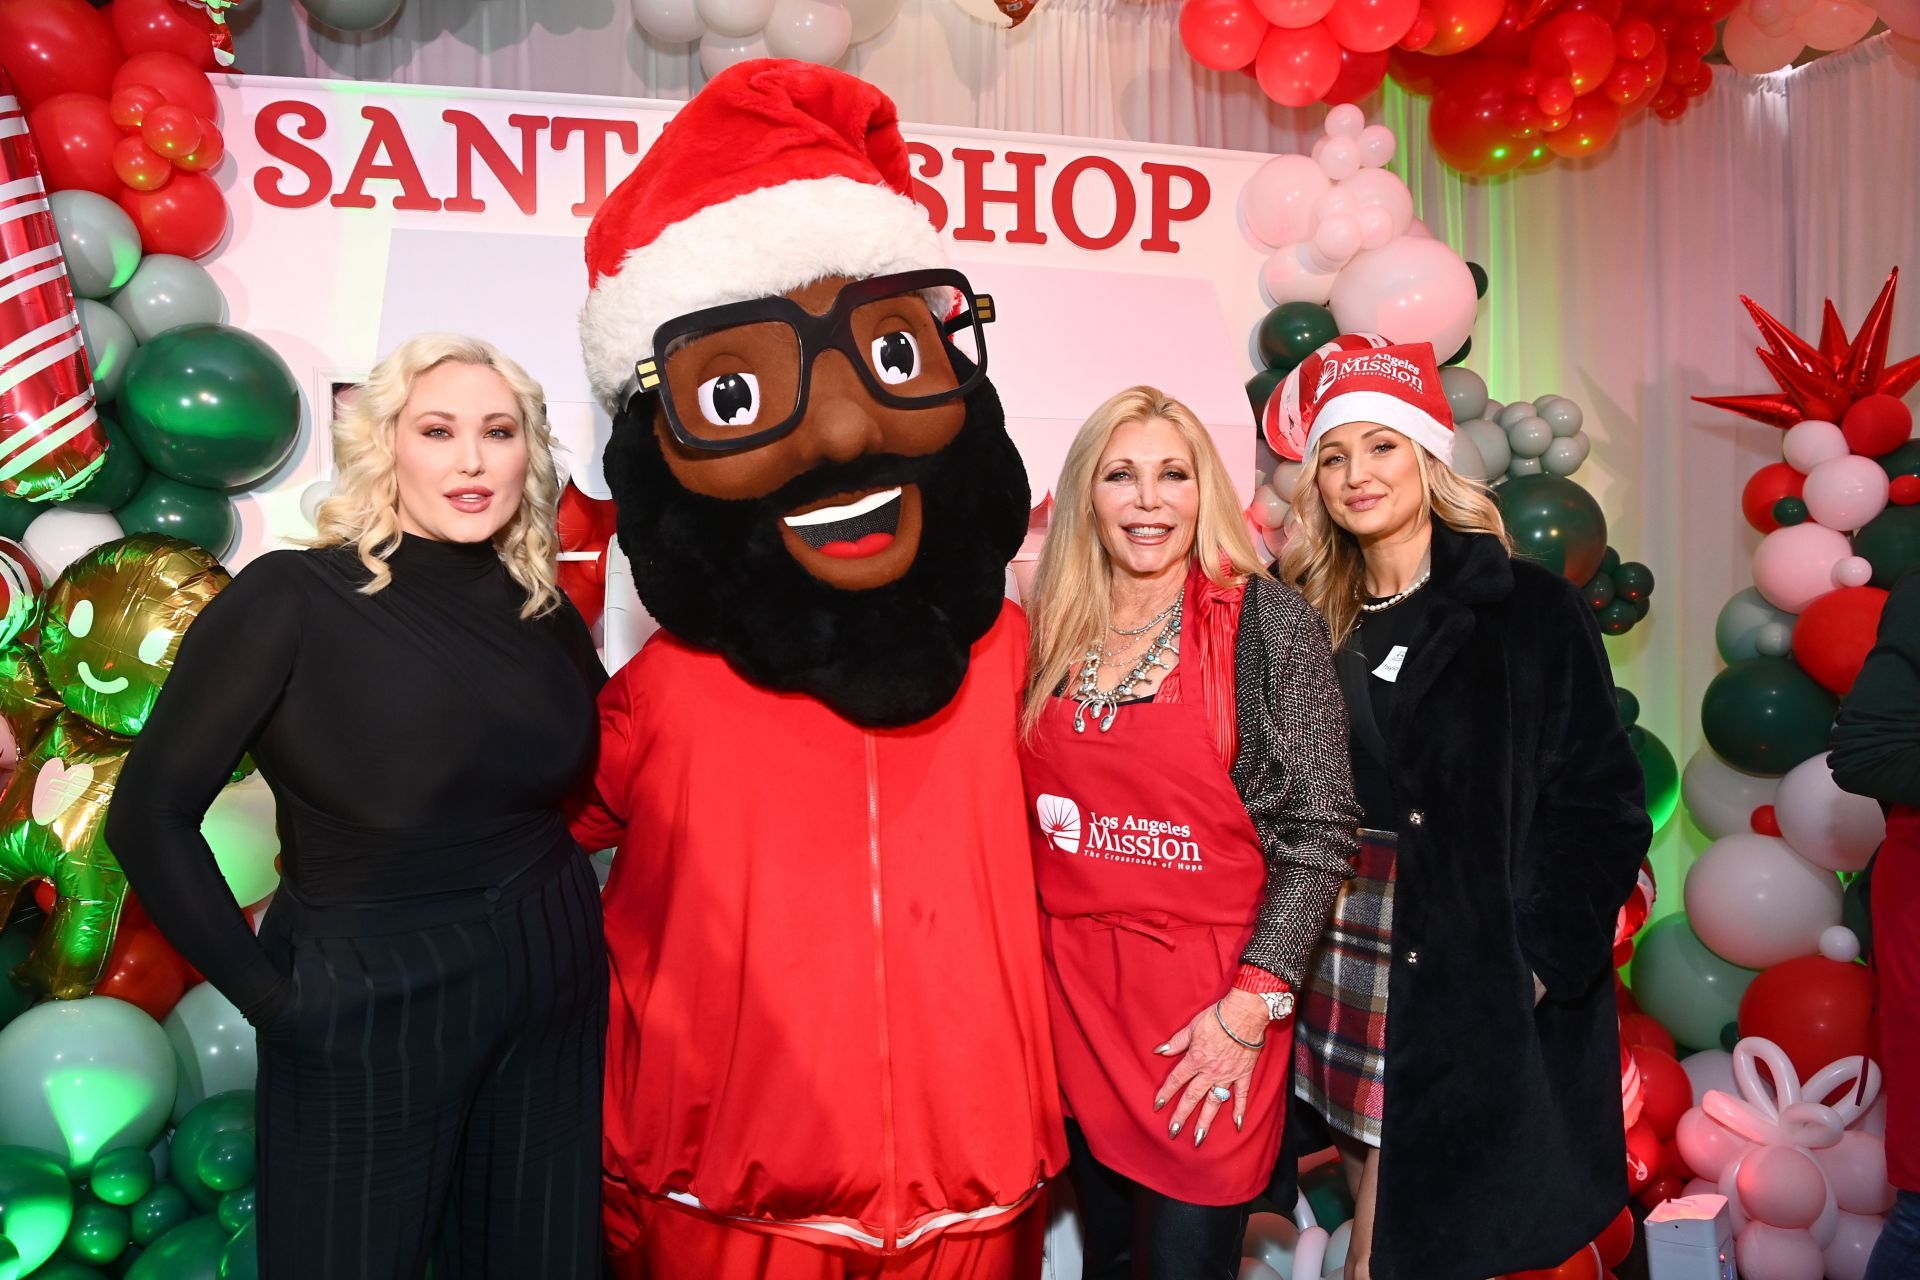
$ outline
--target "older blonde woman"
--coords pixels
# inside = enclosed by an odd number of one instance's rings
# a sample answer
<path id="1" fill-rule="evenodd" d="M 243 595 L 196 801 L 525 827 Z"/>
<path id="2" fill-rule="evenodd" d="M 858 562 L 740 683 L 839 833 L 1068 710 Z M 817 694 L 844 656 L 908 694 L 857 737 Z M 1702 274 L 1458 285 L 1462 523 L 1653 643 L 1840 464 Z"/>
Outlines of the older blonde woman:
<path id="1" fill-rule="evenodd" d="M 120 779 L 106 833 L 142 903 L 171 942 L 258 1028 L 259 1243 L 262 1275 L 383 1277 L 456 1276 L 597 1277 L 601 1066 L 607 975 L 595 882 L 558 809 L 593 750 L 599 668 L 585 626 L 556 588 L 553 522 L 558 488 L 540 387 L 491 344 L 454 335 L 410 339 L 380 364 L 335 428 L 339 475 L 310 550 L 273 552 L 250 563 L 184 636 L 171 680 Z M 205 809 L 248 751 L 277 797 L 285 876 L 257 941 L 199 832 Z"/>
<path id="2" fill-rule="evenodd" d="M 1212 440 L 1188 408 L 1151 387 L 1133 387 L 1095 411 L 1069 449 L 1031 603 L 1032 635 L 1022 766 L 1029 798 L 1056 1057 L 1070 1123 L 1071 1169 L 1086 1233 L 1086 1276 L 1184 1280 L 1236 1276 L 1248 1203 L 1268 1186 L 1283 1133 L 1292 1001 L 1355 847 L 1356 818 L 1345 739 L 1346 721 L 1325 626 L 1298 593 L 1264 574 Z"/>

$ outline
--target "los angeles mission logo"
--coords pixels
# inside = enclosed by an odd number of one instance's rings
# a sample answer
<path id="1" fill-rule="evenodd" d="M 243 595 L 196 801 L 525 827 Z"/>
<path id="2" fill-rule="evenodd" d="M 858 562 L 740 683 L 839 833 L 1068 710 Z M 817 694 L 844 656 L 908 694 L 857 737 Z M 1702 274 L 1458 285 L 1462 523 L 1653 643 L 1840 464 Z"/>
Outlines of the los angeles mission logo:
<path id="1" fill-rule="evenodd" d="M 1382 378 L 1408 385 L 1418 392 L 1424 391 L 1424 381 L 1417 365 L 1401 357 L 1371 350 L 1345 355 L 1331 355 L 1322 360 L 1315 396 L 1317 401 L 1339 377 L 1368 376 Z"/>
<path id="2" fill-rule="evenodd" d="M 1202 854 L 1198 842 L 1192 839 L 1190 825 L 1126 815 L 1087 814 L 1085 821 L 1076 801 L 1047 793 L 1036 800 L 1036 814 L 1043 836 L 1060 852 L 1102 859 L 1186 871 L 1203 870 Z"/>

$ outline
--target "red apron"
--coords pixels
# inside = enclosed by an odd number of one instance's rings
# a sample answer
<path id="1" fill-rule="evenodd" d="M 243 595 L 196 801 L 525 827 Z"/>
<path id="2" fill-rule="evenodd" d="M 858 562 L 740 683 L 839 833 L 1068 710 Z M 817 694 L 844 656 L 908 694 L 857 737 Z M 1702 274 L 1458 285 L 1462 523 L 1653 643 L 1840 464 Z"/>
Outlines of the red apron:
<path id="1" fill-rule="evenodd" d="M 1281 1141 L 1291 1052 L 1291 1023 L 1273 1024 L 1252 1078 L 1246 1126 L 1236 1132 L 1230 1103 L 1223 1106 L 1199 1149 L 1192 1143 L 1193 1118 L 1176 1139 L 1167 1133 L 1174 1105 L 1155 1113 L 1153 1098 L 1176 1060 L 1152 1051 L 1228 991 L 1257 916 L 1267 872 L 1256 834 L 1198 705 L 1164 699 L 1122 706 L 1110 731 L 1073 731 L 1074 702 L 1057 697 L 1050 702 L 1020 760 L 1028 799 L 1057 1071 L 1068 1108 L 1101 1163 L 1162 1194 L 1197 1205 L 1239 1205 L 1262 1193 L 1270 1180 Z"/>

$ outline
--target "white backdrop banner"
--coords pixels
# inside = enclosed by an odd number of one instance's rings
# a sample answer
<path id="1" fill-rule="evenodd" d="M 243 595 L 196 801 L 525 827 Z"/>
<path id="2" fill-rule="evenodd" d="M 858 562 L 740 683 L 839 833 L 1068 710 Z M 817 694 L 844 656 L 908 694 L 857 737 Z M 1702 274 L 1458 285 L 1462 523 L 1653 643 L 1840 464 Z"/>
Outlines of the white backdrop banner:
<path id="1" fill-rule="evenodd" d="M 308 530 L 297 495 L 332 472 L 327 424 L 333 387 L 359 380 L 386 350 L 413 333 L 440 328 L 472 333 L 499 343 L 543 383 L 568 470 L 589 495 L 607 497 L 598 462 L 609 424 L 592 400 L 576 344 L 575 317 L 587 290 L 582 244 L 588 219 L 678 108 L 672 103 L 244 76 L 218 86 L 232 165 L 222 167 L 233 211 L 232 236 L 208 264 L 231 300 L 233 322 L 270 342 L 290 364 L 308 399 L 301 449 L 277 477 L 240 501 L 244 529 L 235 564 Z M 917 199 L 927 208 L 959 269 L 997 302 L 988 335 L 989 369 L 1026 462 L 1035 502 L 1051 490 L 1073 431 L 1106 396 L 1135 383 L 1150 382 L 1189 404 L 1212 431 L 1246 499 L 1252 484 L 1253 436 L 1244 389 L 1249 336 L 1266 310 L 1257 286 L 1264 253 L 1238 224 L 1238 193 L 1265 155 L 908 125 Z"/>

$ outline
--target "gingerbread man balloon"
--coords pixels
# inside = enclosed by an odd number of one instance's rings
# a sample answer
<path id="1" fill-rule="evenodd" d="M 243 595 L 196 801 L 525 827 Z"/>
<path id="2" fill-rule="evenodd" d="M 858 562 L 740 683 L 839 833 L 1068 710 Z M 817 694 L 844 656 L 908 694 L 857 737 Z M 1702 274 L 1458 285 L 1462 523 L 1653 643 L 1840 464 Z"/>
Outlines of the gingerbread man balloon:
<path id="1" fill-rule="evenodd" d="M 58 998 L 77 998 L 91 992 L 108 959 L 126 893 L 125 877 L 101 835 L 123 758 L 148 719 L 171 667 L 181 634 L 231 577 L 207 551 L 177 539 L 146 533 L 105 544 L 75 560 L 46 593 L 40 627 L 37 664 L 59 706 L 30 742 L 20 741 L 19 763 L 0 795 L 0 918 L 4 918 L 21 888 L 38 879 L 53 883 L 54 910 L 17 978 Z M 16 661 L 31 674 L 33 663 L 16 654 Z"/>

